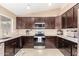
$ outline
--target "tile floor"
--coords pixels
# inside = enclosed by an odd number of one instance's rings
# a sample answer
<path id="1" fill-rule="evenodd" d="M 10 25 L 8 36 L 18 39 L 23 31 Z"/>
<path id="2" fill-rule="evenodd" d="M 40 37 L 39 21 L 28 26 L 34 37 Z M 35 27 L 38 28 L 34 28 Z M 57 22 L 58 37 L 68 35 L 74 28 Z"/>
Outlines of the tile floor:
<path id="1" fill-rule="evenodd" d="M 57 49 L 34 49 L 24 48 L 19 51 L 18 52 L 15 56 L 65 56 Z"/>

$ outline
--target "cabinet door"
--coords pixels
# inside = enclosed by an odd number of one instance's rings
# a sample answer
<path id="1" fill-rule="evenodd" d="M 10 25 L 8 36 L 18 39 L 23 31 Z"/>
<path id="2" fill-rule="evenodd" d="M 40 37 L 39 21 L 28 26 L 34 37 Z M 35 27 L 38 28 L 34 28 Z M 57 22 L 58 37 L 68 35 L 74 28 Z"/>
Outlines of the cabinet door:
<path id="1" fill-rule="evenodd" d="M 62 28 L 67 28 L 67 13 L 65 13 L 61 16 L 62 18 L 62 23 L 61 21 L 62 25 Z"/>
<path id="2" fill-rule="evenodd" d="M 35 23 L 40 23 L 41 22 L 41 18 L 39 17 L 35 17 Z"/>
<path id="3" fill-rule="evenodd" d="M 74 18 L 73 24 L 74 28 L 77 28 L 77 24 L 78 16 L 78 12 L 79 4 L 78 4 L 73 7 L 74 9 L 74 13 L 73 11 L 74 15 L 73 14 Z"/>
<path id="4" fill-rule="evenodd" d="M 45 19 L 45 28 L 48 29 L 49 28 L 49 24 L 48 19 L 47 17 L 43 18 Z"/>
<path id="5" fill-rule="evenodd" d="M 34 23 L 34 19 L 31 17 L 22 17 L 22 29 L 28 29 L 33 28 Z"/>
<path id="6" fill-rule="evenodd" d="M 46 28 L 51 29 L 51 18 L 49 17 L 47 17 L 47 23 L 48 27 Z M 53 24 L 52 23 L 52 25 L 53 25 Z"/>
<path id="7" fill-rule="evenodd" d="M 54 17 L 50 17 L 50 25 L 51 29 L 55 29 L 55 18 Z"/>
<path id="8" fill-rule="evenodd" d="M 15 44 L 14 40 L 10 40 L 5 42 L 4 55 L 7 56 L 14 56 L 15 54 L 15 46 L 16 42 Z"/>
<path id="9" fill-rule="evenodd" d="M 73 28 L 73 8 L 71 8 L 71 9 L 67 11 L 67 28 Z"/>
<path id="10" fill-rule="evenodd" d="M 35 23 L 39 23 L 44 22 L 44 17 L 35 17 Z"/>
<path id="11" fill-rule="evenodd" d="M 20 17 L 16 17 L 16 29 L 21 29 L 22 27 L 22 18 Z"/>
<path id="12" fill-rule="evenodd" d="M 26 23 L 27 24 L 26 18 L 25 17 L 21 17 L 22 19 L 22 25 L 21 29 L 25 29 L 27 27 Z"/>
<path id="13" fill-rule="evenodd" d="M 55 18 L 53 17 L 45 17 L 44 22 L 45 20 L 45 25 L 47 29 L 54 29 L 55 27 Z"/>
<path id="14" fill-rule="evenodd" d="M 13 56 L 21 49 L 20 46 L 20 37 L 14 39 L 7 41 L 6 40 L 4 47 L 5 45 L 4 51 L 4 55 L 7 56 Z"/>
<path id="15" fill-rule="evenodd" d="M 78 52 L 77 51 L 78 47 L 77 49 L 78 45 L 77 43 L 73 43 L 72 46 L 73 44 L 72 49 L 72 54 L 73 56 L 77 56 Z"/>
<path id="16" fill-rule="evenodd" d="M 24 39 L 25 43 L 23 47 L 24 48 L 34 48 L 34 41 L 32 40 L 34 40 L 33 37 L 34 36 L 27 36 L 29 37 L 25 36 L 25 41 Z"/>
<path id="17" fill-rule="evenodd" d="M 55 45 L 55 38 L 57 37 L 46 36 L 45 45 L 46 48 L 56 48 Z"/>
<path id="18" fill-rule="evenodd" d="M 13 40 L 15 40 L 14 44 L 15 42 L 15 47 L 13 48 L 15 48 L 14 52 L 15 50 L 15 54 L 22 48 L 22 44 L 21 37 L 19 37 Z"/>
<path id="19" fill-rule="evenodd" d="M 55 29 L 59 29 L 62 28 L 62 16 L 59 16 L 55 17 Z"/>

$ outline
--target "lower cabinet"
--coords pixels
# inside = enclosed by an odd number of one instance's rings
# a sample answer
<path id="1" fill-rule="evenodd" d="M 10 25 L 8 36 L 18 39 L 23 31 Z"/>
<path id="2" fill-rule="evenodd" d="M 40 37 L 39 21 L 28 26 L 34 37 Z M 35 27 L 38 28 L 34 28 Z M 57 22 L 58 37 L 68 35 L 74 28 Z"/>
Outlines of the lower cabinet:
<path id="1" fill-rule="evenodd" d="M 68 51 L 71 56 L 77 56 L 77 43 L 72 42 L 67 40 L 64 40 L 64 47 L 66 50 L 67 51 Z"/>
<path id="2" fill-rule="evenodd" d="M 22 41 L 21 37 L 16 38 L 11 40 L 7 40 L 9 41 L 4 42 L 4 55 L 7 56 L 14 56 L 22 47 L 22 43 L 21 39 Z"/>
<path id="3" fill-rule="evenodd" d="M 77 56 L 77 43 L 72 42 L 68 40 L 58 37 L 57 40 L 57 45 L 56 45 L 59 50 L 66 56 Z"/>
<path id="4" fill-rule="evenodd" d="M 4 55 L 7 56 L 13 56 L 15 53 L 15 47 L 16 43 L 15 40 L 10 40 L 5 42 L 5 45 L 4 48 L 5 46 L 4 51 Z"/>
<path id="5" fill-rule="evenodd" d="M 56 37 L 54 36 L 46 36 L 45 45 L 46 48 L 56 48 L 55 45 L 55 41 Z"/>
<path id="6" fill-rule="evenodd" d="M 46 48 L 57 48 L 66 56 L 77 56 L 77 43 L 72 42 L 62 38 L 53 36 L 46 36 L 45 45 Z M 20 36 L 22 37 L 18 37 L 11 40 L 9 40 L 5 42 L 4 43 L 4 55 L 7 56 L 13 56 L 22 48 L 34 48 L 34 37 L 32 36 Z"/>
<path id="7" fill-rule="evenodd" d="M 34 48 L 34 37 L 32 36 L 23 36 L 24 39 L 23 40 L 24 43 L 23 48 Z"/>
<path id="8" fill-rule="evenodd" d="M 77 49 L 77 44 L 75 44 L 77 43 L 73 44 L 72 49 L 72 54 L 73 56 L 77 56 L 78 52 L 77 51 L 78 47 Z"/>
<path id="9" fill-rule="evenodd" d="M 64 40 L 62 38 L 58 37 L 56 37 L 55 44 L 56 48 L 61 48 L 64 46 L 63 42 L 64 44 Z"/>

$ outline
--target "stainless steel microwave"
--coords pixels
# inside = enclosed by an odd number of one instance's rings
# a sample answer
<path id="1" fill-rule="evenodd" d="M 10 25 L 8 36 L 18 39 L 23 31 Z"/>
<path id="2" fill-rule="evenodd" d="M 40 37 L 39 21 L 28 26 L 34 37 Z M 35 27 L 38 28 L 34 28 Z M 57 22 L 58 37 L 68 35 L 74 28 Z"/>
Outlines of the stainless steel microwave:
<path id="1" fill-rule="evenodd" d="M 34 27 L 37 28 L 45 28 L 45 23 L 35 23 Z"/>

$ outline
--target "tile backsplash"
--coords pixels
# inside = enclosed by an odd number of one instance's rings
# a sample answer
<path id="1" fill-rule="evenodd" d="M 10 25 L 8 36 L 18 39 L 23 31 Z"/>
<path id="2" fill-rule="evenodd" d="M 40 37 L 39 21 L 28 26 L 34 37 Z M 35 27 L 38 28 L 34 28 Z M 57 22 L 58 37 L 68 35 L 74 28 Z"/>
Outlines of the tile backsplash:
<path id="1" fill-rule="evenodd" d="M 78 37 L 78 33 L 77 28 L 72 28 L 74 29 L 62 29 L 63 31 L 63 35 L 70 36 L 71 37 L 75 37 L 73 36 Z"/>
<path id="2" fill-rule="evenodd" d="M 77 30 L 77 28 L 75 29 L 62 29 L 63 33 L 63 35 L 74 37 L 75 34 L 76 38 L 78 36 L 78 32 L 73 33 L 75 32 L 72 31 Z M 57 29 L 44 29 L 44 31 L 45 35 L 49 36 L 53 36 L 57 35 Z M 17 29 L 16 31 L 9 34 L 8 36 L 15 35 L 19 35 L 17 34 L 22 35 L 20 34 L 25 35 L 26 35 L 26 31 L 27 29 Z M 30 30 L 29 34 L 33 36 L 34 34 L 35 36 L 35 30 L 37 29 L 30 29 L 32 30 L 29 29 Z M 1 36 L 1 35 L 0 34 L 0 36 Z"/>
<path id="3" fill-rule="evenodd" d="M 45 34 L 46 35 L 51 36 L 52 35 L 56 35 L 57 33 L 57 29 L 45 29 L 43 30 Z M 16 30 L 20 33 L 18 34 L 22 34 L 26 35 L 26 30 L 28 29 L 18 29 Z M 36 29 L 31 29 L 29 33 L 31 35 L 35 35 L 35 33 Z"/>

